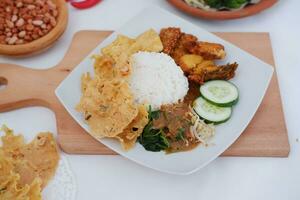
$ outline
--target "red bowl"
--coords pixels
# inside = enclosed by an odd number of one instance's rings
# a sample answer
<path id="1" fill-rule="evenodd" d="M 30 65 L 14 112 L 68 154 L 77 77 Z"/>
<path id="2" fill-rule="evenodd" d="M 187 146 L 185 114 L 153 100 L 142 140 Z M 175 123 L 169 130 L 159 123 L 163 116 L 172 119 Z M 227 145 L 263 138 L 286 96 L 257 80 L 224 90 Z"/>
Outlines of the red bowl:
<path id="1" fill-rule="evenodd" d="M 187 13 L 197 17 L 209 19 L 225 20 L 232 19 L 241 18 L 253 15 L 258 13 L 264 10 L 269 8 L 273 5 L 279 1 L 277 0 L 262 0 L 258 3 L 257 4 L 249 5 L 244 8 L 240 10 L 232 11 L 207 11 L 200 8 L 196 8 L 188 5 L 182 0 L 168 0 L 168 2 L 175 6 L 177 8 Z"/>

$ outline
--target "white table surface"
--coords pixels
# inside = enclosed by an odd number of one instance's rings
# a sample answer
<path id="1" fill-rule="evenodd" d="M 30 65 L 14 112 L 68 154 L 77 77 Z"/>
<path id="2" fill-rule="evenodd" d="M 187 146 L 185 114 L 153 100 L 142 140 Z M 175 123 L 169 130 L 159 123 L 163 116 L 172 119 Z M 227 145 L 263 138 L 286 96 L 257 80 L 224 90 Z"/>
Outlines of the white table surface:
<path id="1" fill-rule="evenodd" d="M 103 156 L 67 155 L 77 180 L 78 187 L 77 200 L 110 199 L 142 199 L 146 200 L 161 199 L 193 199 L 254 200 L 266 199 L 279 200 L 285 199 L 292 200 L 300 200 L 300 142 L 300 138 L 298 126 L 300 113 L 299 105 L 300 99 L 299 79 L 300 69 L 299 49 L 300 43 L 300 15 L 299 11 L 300 1 L 294 0 L 282 0 L 272 8 L 259 15 L 231 21 L 208 21 L 191 17 L 180 12 L 173 8 L 165 0 L 104 0 L 101 4 L 89 10 L 81 11 L 70 8 L 70 22 L 67 30 L 57 45 L 45 53 L 25 59 L 11 59 L 0 57 L 0 62 L 9 62 L 39 69 L 49 68 L 59 62 L 67 48 L 73 35 L 76 31 L 85 29 L 112 30 L 117 28 L 136 14 L 145 7 L 151 4 L 155 4 L 199 25 L 210 31 L 221 31 L 228 32 L 233 31 L 270 32 L 271 36 L 284 110 L 291 148 L 290 156 L 286 158 L 243 158 L 233 157 L 219 158 L 200 171 L 188 176 L 178 176 L 165 174 L 148 169 L 119 156 Z M 32 107 L 0 114 L 0 124 L 6 124 L 18 132 L 22 131 L 27 137 L 41 131 L 51 131 L 57 133 L 54 113 L 46 108 L 38 107 Z"/>

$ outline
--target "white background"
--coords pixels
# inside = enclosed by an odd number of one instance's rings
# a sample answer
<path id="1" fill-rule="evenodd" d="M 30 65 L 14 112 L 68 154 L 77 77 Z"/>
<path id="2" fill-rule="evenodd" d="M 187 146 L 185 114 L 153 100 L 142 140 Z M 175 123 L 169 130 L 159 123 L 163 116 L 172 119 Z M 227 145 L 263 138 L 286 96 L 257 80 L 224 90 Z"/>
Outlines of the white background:
<path id="1" fill-rule="evenodd" d="M 177 176 L 165 174 L 145 168 L 119 156 L 105 156 L 67 155 L 77 180 L 78 188 L 77 200 L 112 199 L 142 199 L 146 200 L 161 199 L 191 199 L 254 200 L 276 199 L 300 200 L 300 141 L 299 129 L 300 111 L 299 105 L 300 99 L 300 86 L 299 82 L 300 70 L 300 38 L 300 1 L 294 0 L 282 0 L 272 8 L 258 15 L 242 19 L 227 21 L 209 21 L 191 17 L 180 12 L 173 8 L 165 0 L 105 0 L 92 9 L 81 11 L 70 8 L 70 20 L 67 31 L 55 46 L 46 52 L 37 56 L 24 59 L 11 59 L 0 57 L 0 63 L 7 62 L 19 64 L 29 67 L 39 69 L 49 68 L 59 62 L 67 49 L 73 34 L 77 31 L 85 29 L 100 30 L 114 30 L 149 5 L 155 4 L 176 14 L 210 31 L 238 32 L 270 32 L 278 76 L 291 149 L 290 156 L 286 158 L 219 158 L 200 171 L 188 176 Z M 0 114 L 0 124 L 6 124 L 18 132 L 22 132 L 29 137 L 40 131 L 50 131 L 56 134 L 56 126 L 54 113 L 46 108 L 33 107 Z"/>

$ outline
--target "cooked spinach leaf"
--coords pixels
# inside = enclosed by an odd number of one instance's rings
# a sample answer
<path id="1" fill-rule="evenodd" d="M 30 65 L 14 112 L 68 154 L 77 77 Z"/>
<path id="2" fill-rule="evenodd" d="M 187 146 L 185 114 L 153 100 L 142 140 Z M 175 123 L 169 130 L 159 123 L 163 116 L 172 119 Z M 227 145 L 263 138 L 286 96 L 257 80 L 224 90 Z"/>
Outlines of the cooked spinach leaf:
<path id="1" fill-rule="evenodd" d="M 170 145 L 166 137 L 165 138 L 164 130 L 162 129 L 155 129 L 153 126 L 153 120 L 159 118 L 160 112 L 158 111 L 152 111 L 150 106 L 148 111 L 148 115 L 149 121 L 147 125 L 145 127 L 141 135 L 138 140 L 139 142 L 146 150 L 156 152 L 167 149 Z"/>

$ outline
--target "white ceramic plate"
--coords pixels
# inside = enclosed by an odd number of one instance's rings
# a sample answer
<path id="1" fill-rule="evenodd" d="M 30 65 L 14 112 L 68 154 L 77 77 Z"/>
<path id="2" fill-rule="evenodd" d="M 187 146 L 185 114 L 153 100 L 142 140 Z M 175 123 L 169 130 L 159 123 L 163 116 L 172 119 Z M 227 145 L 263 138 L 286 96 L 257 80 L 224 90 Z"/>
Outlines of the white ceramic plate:
<path id="1" fill-rule="evenodd" d="M 139 144 L 134 148 L 128 152 L 123 151 L 119 142 L 111 139 L 100 139 L 99 141 L 120 154 L 125 157 L 140 164 L 159 171 L 175 174 L 189 174 L 203 167 L 216 158 L 232 144 L 240 135 L 246 127 L 254 115 L 264 96 L 273 72 L 273 67 L 260 60 L 228 42 L 223 40 L 207 31 L 184 20 L 157 7 L 149 7 L 112 34 L 94 49 L 70 74 L 60 85 L 56 90 L 56 94 L 62 103 L 75 120 L 89 133 L 89 128 L 85 122 L 82 114 L 75 110 L 75 106 L 79 101 L 81 96 L 80 85 L 80 78 L 83 73 L 88 72 L 93 73 L 93 62 L 90 58 L 91 55 L 99 53 L 101 48 L 112 42 L 118 34 L 123 34 L 131 37 L 135 37 L 148 29 L 152 28 L 159 32 L 162 27 L 180 27 L 183 32 L 190 33 L 205 41 L 209 41 L 223 44 L 228 55 L 224 61 L 224 63 L 237 61 L 239 65 L 236 75 L 231 81 L 238 86 L 240 93 L 239 103 L 234 108 L 234 113 L 229 121 L 216 127 L 216 134 L 212 141 L 215 145 L 207 147 L 200 146 L 191 151 L 177 153 L 166 155 L 164 152 L 156 153 L 145 151 L 143 147 Z"/>

